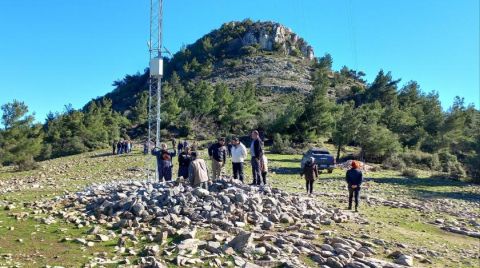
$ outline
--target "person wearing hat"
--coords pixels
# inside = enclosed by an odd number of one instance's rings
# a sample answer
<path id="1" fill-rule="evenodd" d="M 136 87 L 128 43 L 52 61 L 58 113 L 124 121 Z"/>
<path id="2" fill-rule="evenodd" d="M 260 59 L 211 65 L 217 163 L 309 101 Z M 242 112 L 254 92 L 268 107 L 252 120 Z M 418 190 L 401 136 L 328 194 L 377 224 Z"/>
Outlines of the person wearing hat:
<path id="1" fill-rule="evenodd" d="M 232 141 L 232 145 L 231 152 L 232 161 L 233 175 L 234 179 L 238 179 L 243 182 L 244 180 L 244 161 L 247 156 L 247 150 L 244 144 L 240 142 L 240 140 L 236 137 L 234 137 Z"/>
<path id="2" fill-rule="evenodd" d="M 313 185 L 316 178 L 318 178 L 318 168 L 313 157 L 311 157 L 305 164 L 302 171 L 301 176 L 305 175 L 307 195 L 308 194 L 312 195 L 313 191 Z"/>
<path id="3" fill-rule="evenodd" d="M 218 142 L 212 145 L 208 148 L 208 153 L 212 161 L 212 171 L 213 175 L 212 176 L 214 181 L 220 178 L 221 172 L 226 162 L 227 153 L 227 149 L 225 145 L 225 138 L 221 137 L 222 138 L 218 138 Z"/>
<path id="4" fill-rule="evenodd" d="M 191 151 L 191 158 L 192 160 L 189 166 L 188 173 L 188 177 L 192 186 L 195 187 L 200 187 L 205 189 L 208 190 L 208 171 L 207 166 L 205 161 L 199 157 L 197 152 L 193 151 L 192 153 Z"/>
<path id="5" fill-rule="evenodd" d="M 346 180 L 348 185 L 349 197 L 349 204 L 348 209 L 351 210 L 352 208 L 352 200 L 354 196 L 355 204 L 355 212 L 358 212 L 359 198 L 360 191 L 362 182 L 363 182 L 363 175 L 360 169 L 360 164 L 356 161 L 352 161 L 351 165 L 351 169 L 349 169 L 346 173 Z"/>

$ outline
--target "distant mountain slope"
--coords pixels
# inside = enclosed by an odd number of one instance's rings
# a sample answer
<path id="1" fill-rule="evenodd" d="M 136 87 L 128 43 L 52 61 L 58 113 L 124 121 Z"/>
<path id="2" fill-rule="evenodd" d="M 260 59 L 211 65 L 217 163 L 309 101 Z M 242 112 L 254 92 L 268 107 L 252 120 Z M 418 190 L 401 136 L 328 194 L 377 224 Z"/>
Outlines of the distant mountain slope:
<path id="1" fill-rule="evenodd" d="M 205 35 L 192 44 L 186 46 L 170 58 L 165 58 L 165 74 L 164 81 L 168 81 L 173 73 L 177 73 L 183 83 L 205 81 L 212 84 L 224 83 L 233 90 L 243 86 L 248 82 L 267 94 L 270 98 L 261 98 L 262 101 L 270 102 L 280 95 L 293 93 L 303 95 L 312 91 L 312 76 L 313 66 L 317 61 L 312 47 L 302 38 L 288 28 L 278 23 L 272 22 L 254 22 L 248 19 L 240 22 L 229 22 Z M 116 110 L 127 115 L 138 102 L 143 92 L 148 91 L 148 72 L 142 74 L 128 75 L 122 80 L 114 82 L 116 89 L 104 96 L 112 100 L 112 107 Z M 339 73 L 332 73 L 328 76 L 331 81 L 328 93 L 331 97 L 341 98 L 350 93 L 351 86 L 365 87 L 363 81 L 344 75 L 342 79 L 338 79 Z"/>

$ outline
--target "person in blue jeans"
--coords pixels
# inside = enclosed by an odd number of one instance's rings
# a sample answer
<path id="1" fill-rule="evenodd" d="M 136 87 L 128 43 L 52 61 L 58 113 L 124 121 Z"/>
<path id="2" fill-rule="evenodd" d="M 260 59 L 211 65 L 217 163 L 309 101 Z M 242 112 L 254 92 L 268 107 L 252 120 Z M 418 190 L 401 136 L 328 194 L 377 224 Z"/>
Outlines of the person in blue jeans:
<path id="1" fill-rule="evenodd" d="M 352 200 L 354 196 L 355 204 L 355 212 L 358 212 L 358 209 L 360 194 L 361 185 L 363 181 L 363 175 L 360 169 L 360 164 L 356 161 L 352 161 L 351 167 L 352 168 L 347 171 L 346 176 L 346 180 L 348 185 L 349 197 L 349 204 L 348 209 L 351 210 L 352 208 Z"/>
<path id="2" fill-rule="evenodd" d="M 172 175 L 173 165 L 172 158 L 176 156 L 176 152 L 175 147 L 174 147 L 173 151 L 169 151 L 166 144 L 162 142 L 161 147 L 162 148 L 155 147 L 152 151 L 152 155 L 156 156 L 157 162 L 157 170 L 158 178 L 160 182 L 164 180 L 167 181 L 171 181 L 172 179 Z"/>

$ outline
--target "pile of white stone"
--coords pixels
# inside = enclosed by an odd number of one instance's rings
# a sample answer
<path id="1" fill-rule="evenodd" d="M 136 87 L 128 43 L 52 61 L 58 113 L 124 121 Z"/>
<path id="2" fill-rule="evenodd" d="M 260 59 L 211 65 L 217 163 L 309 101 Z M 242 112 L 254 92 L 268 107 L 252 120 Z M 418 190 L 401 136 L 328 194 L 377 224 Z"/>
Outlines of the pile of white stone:
<path id="1" fill-rule="evenodd" d="M 326 267 L 401 267 L 396 264 L 383 262 L 370 257 L 375 253 L 373 244 L 353 239 L 333 237 L 331 231 L 327 231 L 325 226 L 350 221 L 353 215 L 330 207 L 303 194 L 293 194 L 268 187 L 254 187 L 230 180 L 220 180 L 209 185 L 209 190 L 194 188 L 182 183 L 157 183 L 134 181 L 112 183 L 92 186 L 82 192 L 66 195 L 47 202 L 37 203 L 33 206 L 55 217 L 61 217 L 79 226 L 94 226 L 87 237 L 79 239 L 65 238 L 86 246 L 92 246 L 99 241 L 117 240 L 116 253 L 140 256 L 140 266 L 145 267 L 164 267 L 166 262 L 182 266 L 198 266 L 207 264 L 213 267 L 256 267 L 260 266 L 273 267 L 306 267 L 305 261 L 300 256 L 308 257 L 313 261 Z M 129 264 L 128 260 L 117 258 L 109 260 L 96 258 L 99 264 L 106 263 Z"/>

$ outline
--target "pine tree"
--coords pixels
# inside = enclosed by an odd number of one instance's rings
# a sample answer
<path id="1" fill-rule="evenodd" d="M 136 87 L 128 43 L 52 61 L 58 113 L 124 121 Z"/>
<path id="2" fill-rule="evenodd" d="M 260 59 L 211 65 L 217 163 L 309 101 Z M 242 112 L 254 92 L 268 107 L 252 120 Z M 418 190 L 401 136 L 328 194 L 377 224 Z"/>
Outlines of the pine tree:
<path id="1" fill-rule="evenodd" d="M 2 123 L 5 128 L 0 131 L 0 164 L 5 165 L 16 165 L 19 170 L 28 170 L 36 167 L 35 161 L 34 159 L 39 156 L 42 146 L 41 147 L 42 138 L 40 125 L 34 123 L 34 115 L 28 115 L 28 107 L 22 102 L 15 100 L 13 102 L 2 105 L 1 109 L 3 113 L 2 118 Z"/>
<path id="2" fill-rule="evenodd" d="M 337 154 L 336 158 L 339 162 L 340 153 L 344 146 L 353 141 L 357 134 L 358 129 L 360 124 L 360 121 L 356 114 L 357 112 L 354 108 L 354 102 L 350 102 L 342 105 L 341 112 L 339 117 L 336 121 L 334 130 L 332 136 L 333 141 L 337 148 Z"/>

